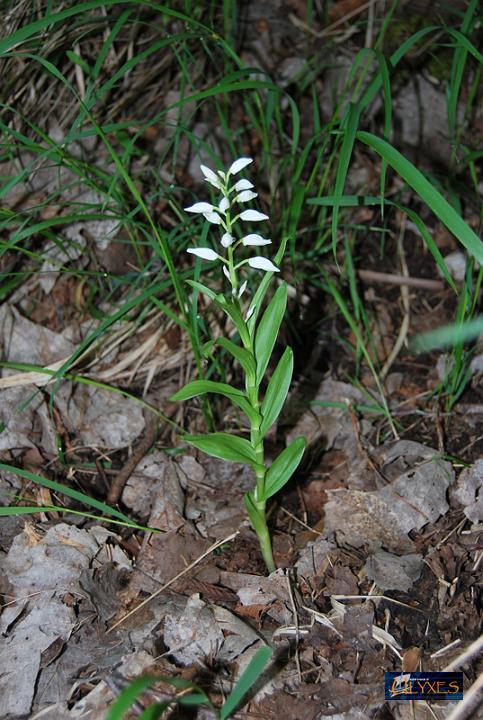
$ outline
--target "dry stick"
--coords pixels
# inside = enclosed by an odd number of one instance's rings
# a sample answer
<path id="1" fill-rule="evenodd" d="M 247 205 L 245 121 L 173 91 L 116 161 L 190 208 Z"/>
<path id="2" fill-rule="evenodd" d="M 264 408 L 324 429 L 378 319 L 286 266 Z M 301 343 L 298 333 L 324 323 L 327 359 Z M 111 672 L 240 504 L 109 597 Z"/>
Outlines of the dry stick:
<path id="1" fill-rule="evenodd" d="M 317 31 L 312 28 L 294 14 L 290 12 L 289 17 L 294 24 L 300 28 L 311 34 L 315 37 L 320 38 L 328 35 L 340 25 L 344 24 L 349 20 L 358 15 L 368 8 L 375 0 L 369 0 L 369 1 L 351 11 L 328 26 L 321 31 Z"/>
<path id="2" fill-rule="evenodd" d="M 482 672 L 467 692 L 465 692 L 463 700 L 458 703 L 447 717 L 446 720 L 461 720 L 470 716 L 483 703 L 483 674 Z"/>
<path id="3" fill-rule="evenodd" d="M 397 274 L 388 273 L 365 269 L 360 269 L 355 272 L 362 281 L 379 283 L 383 284 L 400 285 L 422 289 L 441 291 L 445 289 L 444 283 L 442 281 L 424 278 L 418 278 Z M 335 264 L 323 265 L 327 269 L 334 272 L 339 272 Z"/>
<path id="4" fill-rule="evenodd" d="M 409 293 L 407 285 L 401 285 L 401 295 L 404 313 L 403 318 L 396 341 L 389 356 L 386 361 L 380 373 L 380 377 L 383 382 L 386 378 L 406 339 L 409 328 L 410 310 Z M 407 277 L 409 273 L 405 257 L 403 242 L 406 226 L 406 216 L 402 216 L 400 231 L 397 240 L 397 248 L 400 259 L 403 276 Z"/>
<path id="5" fill-rule="evenodd" d="M 440 291 L 446 289 L 442 281 L 424 278 L 419 278 L 403 275 L 387 273 L 370 270 L 360 269 L 356 274 L 364 281 L 371 281 L 386 284 L 392 284 L 430 290 Z"/>
<path id="6" fill-rule="evenodd" d="M 446 672 L 454 671 L 463 666 L 467 662 L 478 655 L 483 652 L 483 634 L 479 638 L 472 643 L 456 658 L 448 665 L 443 669 Z"/>
<path id="7" fill-rule="evenodd" d="M 375 17 L 375 6 L 379 0 L 372 0 L 369 4 L 368 10 L 367 23 L 365 38 L 365 48 L 372 48 L 373 36 L 374 25 Z"/>
<path id="8" fill-rule="evenodd" d="M 299 679 L 300 683 L 302 683 L 301 665 L 300 666 L 299 647 L 300 633 L 298 613 L 291 584 L 290 573 L 288 569 L 285 574 L 288 591 L 290 602 L 292 608 L 296 638 L 295 657 L 296 666 Z"/>
<path id="9" fill-rule="evenodd" d="M 157 418 L 150 412 L 144 410 L 145 426 L 144 436 L 135 447 L 134 451 L 123 467 L 117 474 L 112 481 L 107 497 L 108 504 L 116 504 L 119 500 L 124 488 L 128 480 L 138 464 L 141 462 L 155 441 L 158 433 L 158 425 Z"/>
<path id="10" fill-rule="evenodd" d="M 131 616 L 142 608 L 165 590 L 188 572 L 206 557 L 222 545 L 234 539 L 239 534 L 239 530 L 220 541 L 218 541 L 208 548 L 204 553 L 191 563 L 183 570 L 147 598 L 136 607 L 119 620 L 106 631 L 106 634 L 110 633 L 115 628 L 126 621 Z"/>

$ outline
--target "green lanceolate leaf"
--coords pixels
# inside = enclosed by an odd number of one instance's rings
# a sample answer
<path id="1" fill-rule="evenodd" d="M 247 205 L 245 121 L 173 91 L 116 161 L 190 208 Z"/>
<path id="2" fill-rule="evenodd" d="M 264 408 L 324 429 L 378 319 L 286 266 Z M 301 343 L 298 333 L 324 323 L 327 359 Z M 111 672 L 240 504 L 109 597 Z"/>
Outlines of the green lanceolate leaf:
<path id="1" fill-rule="evenodd" d="M 203 344 L 201 351 L 204 358 L 209 358 L 212 350 L 215 345 L 216 341 L 212 339 Z"/>
<path id="2" fill-rule="evenodd" d="M 265 513 L 256 506 L 253 494 L 250 490 L 244 496 L 244 500 L 248 515 L 253 528 L 259 536 L 266 531 L 266 522 Z"/>
<path id="3" fill-rule="evenodd" d="M 203 394 L 210 392 L 221 394 L 229 398 L 238 397 L 243 397 L 244 395 L 242 391 L 225 383 L 206 380 L 195 380 L 187 384 L 173 395 L 170 399 L 172 401 L 184 401 Z"/>
<path id="4" fill-rule="evenodd" d="M 265 477 L 265 500 L 267 500 L 279 491 L 288 481 L 297 468 L 302 458 L 306 444 L 304 437 L 300 437 L 295 440 L 286 448 L 279 455 L 268 470 Z"/>
<path id="5" fill-rule="evenodd" d="M 279 286 L 263 315 L 258 326 L 255 337 L 255 354 L 257 365 L 257 385 L 259 385 L 264 375 L 276 341 L 287 303 L 287 292 L 286 283 Z"/>
<path id="6" fill-rule="evenodd" d="M 182 438 L 195 447 L 212 456 L 223 459 L 242 463 L 256 465 L 256 457 L 255 452 L 250 442 L 239 437 L 220 432 L 217 432 L 206 435 L 196 436 L 187 435 Z"/>
<path id="7" fill-rule="evenodd" d="M 209 288 L 199 282 L 191 280 L 187 280 L 187 283 L 192 287 L 208 297 L 210 300 L 215 301 L 217 298 L 217 294 Z"/>
<path id="8" fill-rule="evenodd" d="M 267 646 L 263 646 L 258 650 L 237 682 L 235 687 L 226 700 L 220 711 L 220 720 L 227 720 L 242 700 L 243 698 L 263 672 L 273 654 L 272 649 Z"/>
<path id="9" fill-rule="evenodd" d="M 287 347 L 284 352 L 270 380 L 261 408 L 262 422 L 260 428 L 261 435 L 264 436 L 268 430 L 277 418 L 284 404 L 291 382 L 293 370 L 293 353 L 291 348 Z"/>
<path id="10" fill-rule="evenodd" d="M 242 391 L 229 385 L 229 384 L 205 380 L 196 380 L 187 384 L 170 398 L 171 401 L 183 401 L 206 394 L 210 392 L 220 394 L 228 398 L 244 412 L 251 421 L 257 422 L 259 416 L 256 410 L 252 406 Z"/>
<path id="11" fill-rule="evenodd" d="M 220 346 L 229 352 L 240 364 L 248 377 L 256 375 L 256 370 L 255 359 L 250 351 L 237 345 L 231 341 L 225 338 L 218 338 L 215 342 L 215 344 Z"/>
<path id="12" fill-rule="evenodd" d="M 249 346 L 250 340 L 247 326 L 240 310 L 238 306 L 231 302 L 227 301 L 223 298 L 224 302 L 220 302 L 217 297 L 216 301 L 219 306 L 231 319 L 237 329 L 244 346 Z"/>

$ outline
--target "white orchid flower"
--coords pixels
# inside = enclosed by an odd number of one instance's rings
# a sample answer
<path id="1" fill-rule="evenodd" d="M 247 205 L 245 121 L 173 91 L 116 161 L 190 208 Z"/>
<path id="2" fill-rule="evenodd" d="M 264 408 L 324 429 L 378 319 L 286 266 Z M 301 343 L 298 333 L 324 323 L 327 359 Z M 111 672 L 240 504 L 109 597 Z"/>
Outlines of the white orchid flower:
<path id="1" fill-rule="evenodd" d="M 203 213 L 213 212 L 215 209 L 215 207 L 209 203 L 205 202 L 198 202 L 191 206 L 183 209 L 187 212 L 205 214 Z"/>
<path id="2" fill-rule="evenodd" d="M 220 178 L 216 174 L 213 170 L 204 165 L 200 165 L 200 169 L 205 177 L 205 180 L 217 189 L 221 189 L 222 185 Z"/>
<path id="3" fill-rule="evenodd" d="M 253 257 L 248 260 L 248 265 L 253 268 L 262 270 L 268 272 L 278 272 L 281 270 L 274 265 L 271 261 L 264 257 L 260 256 Z"/>
<path id="4" fill-rule="evenodd" d="M 271 244 L 271 240 L 263 238 L 260 234 L 250 234 L 242 238 L 242 244 L 245 246 L 262 246 L 266 245 Z"/>
<path id="5" fill-rule="evenodd" d="M 233 188 L 235 192 L 239 192 L 252 189 L 254 187 L 252 183 L 246 179 L 241 179 L 235 184 Z"/>
<path id="6" fill-rule="evenodd" d="M 232 235 L 226 232 L 225 232 L 222 237 L 221 239 L 221 243 L 224 248 L 226 248 L 230 247 L 233 243 L 234 239 Z"/>
<path id="7" fill-rule="evenodd" d="M 223 197 L 220 203 L 219 202 L 218 210 L 224 214 L 225 214 L 228 209 L 230 206 L 230 202 L 227 197 Z"/>
<path id="8" fill-rule="evenodd" d="M 255 193 L 250 190 L 244 190 L 246 191 L 242 191 L 235 199 L 235 202 L 241 203 L 250 201 L 251 200 L 257 197 L 257 193 Z"/>
<path id="9" fill-rule="evenodd" d="M 245 210 L 239 215 L 240 219 L 247 221 L 256 221 L 269 220 L 268 216 L 258 211 L 254 210 Z"/>
<path id="10" fill-rule="evenodd" d="M 221 259 L 219 255 L 214 251 L 210 249 L 206 248 L 187 248 L 187 252 L 199 257 L 205 260 L 212 261 L 219 259 Z"/>
<path id="11" fill-rule="evenodd" d="M 206 220 L 213 224 L 217 224 L 218 225 L 222 223 L 222 220 L 219 214 L 214 210 L 209 212 L 204 212 L 203 214 Z"/>
<path id="12" fill-rule="evenodd" d="M 227 172 L 226 177 L 236 174 L 242 170 L 254 160 L 245 156 L 234 161 Z"/>

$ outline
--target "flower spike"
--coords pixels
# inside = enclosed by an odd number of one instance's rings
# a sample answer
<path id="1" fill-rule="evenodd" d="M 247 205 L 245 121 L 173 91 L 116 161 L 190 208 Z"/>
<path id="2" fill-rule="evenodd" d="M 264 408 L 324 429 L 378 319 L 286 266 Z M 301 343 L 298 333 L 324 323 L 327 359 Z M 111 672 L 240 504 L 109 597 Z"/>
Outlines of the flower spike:
<path id="1" fill-rule="evenodd" d="M 280 272 L 279 268 L 270 260 L 262 256 L 239 260 L 234 256 L 239 247 L 260 247 L 269 245 L 272 241 L 257 233 L 253 233 L 237 236 L 234 227 L 237 221 L 258 222 L 270 219 L 267 215 L 255 209 L 247 209 L 237 214 L 235 207 L 237 203 L 248 203 L 257 197 L 253 184 L 247 179 L 243 178 L 235 182 L 232 177 L 246 168 L 253 160 L 248 157 L 240 157 L 231 164 L 227 171 L 213 170 L 204 165 L 200 165 L 205 180 L 219 191 L 221 196 L 217 206 L 207 202 L 198 202 L 186 208 L 187 212 L 201 214 L 210 223 L 221 226 L 220 246 L 227 252 L 219 254 L 210 248 L 191 248 L 187 251 L 205 260 L 212 261 L 221 260 L 223 264 L 223 272 L 231 286 L 232 297 L 238 302 L 247 287 L 246 280 L 239 279 L 238 274 L 241 268 L 247 265 L 252 268 L 266 272 Z"/>

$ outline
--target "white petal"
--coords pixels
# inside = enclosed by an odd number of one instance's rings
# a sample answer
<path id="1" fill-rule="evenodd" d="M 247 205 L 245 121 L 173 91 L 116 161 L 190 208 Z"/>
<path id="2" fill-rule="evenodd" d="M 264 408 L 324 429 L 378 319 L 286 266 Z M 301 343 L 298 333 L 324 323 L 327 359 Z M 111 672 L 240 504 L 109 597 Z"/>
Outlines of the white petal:
<path id="1" fill-rule="evenodd" d="M 228 198 L 224 197 L 219 204 L 218 208 L 220 212 L 225 213 L 226 211 L 230 206 L 230 202 Z"/>
<path id="2" fill-rule="evenodd" d="M 250 221 L 256 221 L 269 220 L 268 216 L 255 210 L 244 210 L 240 215 L 240 219 Z"/>
<path id="3" fill-rule="evenodd" d="M 250 267 L 266 271 L 279 272 L 279 268 L 276 267 L 271 261 L 266 258 L 259 256 L 247 260 Z"/>
<path id="4" fill-rule="evenodd" d="M 219 225 L 220 223 L 221 225 L 221 220 L 220 216 L 217 212 L 213 211 L 211 212 L 204 212 L 203 214 L 206 219 L 207 220 L 211 223 Z"/>
<path id="5" fill-rule="evenodd" d="M 231 279 L 230 274 L 226 266 L 224 264 L 222 269 L 223 271 L 223 272 L 226 277 L 230 282 L 231 284 Z"/>
<path id="6" fill-rule="evenodd" d="M 206 260 L 213 261 L 219 259 L 220 257 L 216 252 L 210 249 L 206 248 L 190 248 L 186 251 L 201 258 Z"/>
<path id="7" fill-rule="evenodd" d="M 246 179 L 240 179 L 234 186 L 235 193 L 236 192 L 240 192 L 246 190 L 248 190 L 254 187 L 252 183 Z"/>
<path id="8" fill-rule="evenodd" d="M 245 320 L 247 323 L 249 319 L 250 319 L 254 312 L 256 308 L 256 305 L 254 305 L 250 307 L 246 315 Z"/>
<path id="9" fill-rule="evenodd" d="M 200 168 L 205 178 L 210 184 L 219 189 L 221 188 L 221 183 L 220 179 L 214 171 L 204 165 L 200 165 Z"/>
<path id="10" fill-rule="evenodd" d="M 257 197 L 257 193 L 255 193 L 250 190 L 247 190 L 242 192 L 237 196 L 235 201 L 243 203 L 243 202 L 247 202 Z"/>
<path id="11" fill-rule="evenodd" d="M 249 234 L 242 239 L 242 244 L 246 246 L 261 246 L 271 244 L 271 239 L 266 239 L 261 236 L 257 234 Z"/>
<path id="12" fill-rule="evenodd" d="M 241 297 L 245 291 L 247 286 L 247 281 L 244 281 L 240 287 L 239 291 L 238 292 L 238 298 L 242 298 Z"/>
<path id="13" fill-rule="evenodd" d="M 218 170 L 217 172 L 220 177 L 221 177 L 223 181 L 226 181 L 227 175 L 222 171 Z"/>
<path id="14" fill-rule="evenodd" d="M 191 206 L 183 209 L 187 212 L 198 213 L 203 213 L 210 212 L 214 210 L 214 206 L 206 202 L 198 202 Z"/>
<path id="15" fill-rule="evenodd" d="M 234 161 L 228 170 L 227 175 L 233 175 L 238 173 L 253 161 L 253 158 L 243 157 Z"/>
<path id="16" fill-rule="evenodd" d="M 233 236 L 228 233 L 224 233 L 221 239 L 221 243 L 223 247 L 227 248 L 232 245 L 233 241 Z"/>

